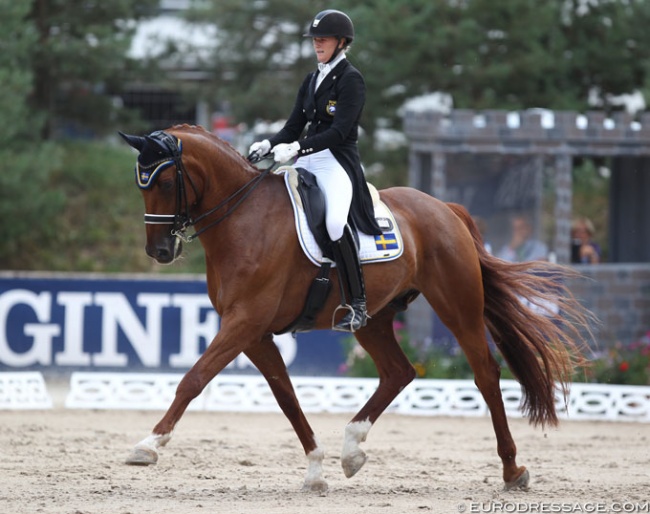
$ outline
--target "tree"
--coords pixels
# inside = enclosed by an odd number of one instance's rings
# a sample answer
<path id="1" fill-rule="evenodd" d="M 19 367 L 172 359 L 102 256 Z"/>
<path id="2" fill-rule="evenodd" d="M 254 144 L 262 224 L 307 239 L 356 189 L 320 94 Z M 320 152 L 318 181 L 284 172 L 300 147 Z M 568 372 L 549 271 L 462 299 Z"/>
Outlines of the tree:
<path id="1" fill-rule="evenodd" d="M 153 14 L 159 0 L 114 0 L 108 1 L 84 0 L 33 0 L 32 8 L 29 16 L 37 30 L 37 42 L 33 49 L 32 67 L 34 79 L 34 91 L 31 99 L 32 107 L 46 114 L 42 135 L 46 138 L 51 138 L 56 130 L 90 133 L 102 133 L 115 112 L 110 94 L 121 90 L 131 71 L 139 65 L 127 56 L 137 19 Z"/>
<path id="2" fill-rule="evenodd" d="M 531 107 L 586 110 L 591 91 L 597 90 L 603 98 L 646 87 L 650 58 L 650 3 L 640 0 L 564 1 L 509 0 L 503 3 L 490 0 L 367 0 L 363 2 L 315 2 L 306 6 L 298 0 L 256 1 L 213 0 L 199 2 L 204 10 L 195 12 L 194 21 L 207 20 L 218 24 L 219 42 L 213 63 L 214 79 L 210 86 L 213 96 L 229 101 L 239 120 L 285 116 L 291 106 L 298 82 L 306 71 L 314 67 L 314 60 L 309 47 L 301 43 L 301 31 L 314 14 L 325 7 L 339 8 L 349 14 L 355 23 L 357 38 L 349 57 L 364 72 L 369 91 L 364 124 L 371 132 L 379 118 L 391 118 L 398 124 L 397 109 L 407 98 L 434 91 L 451 93 L 456 108 L 485 109 L 525 109 Z"/>
<path id="3" fill-rule="evenodd" d="M 326 8 L 326 3 L 320 0 L 308 3 L 295 0 L 255 1 L 227 0 L 199 2 L 189 16 L 190 21 L 215 23 L 217 27 L 217 38 L 216 49 L 206 66 L 212 70 L 212 79 L 199 93 L 214 105 L 226 111 L 240 121 L 252 122 L 258 119 L 276 120 L 287 116 L 301 80 L 315 64 L 310 43 L 302 36 L 309 22 L 318 11 Z"/>
<path id="4" fill-rule="evenodd" d="M 27 2 L 0 0 L 0 105 L 0 160 L 3 166 L 0 181 L 0 268 L 22 269 L 44 261 L 40 258 L 47 252 L 65 254 L 57 245 L 66 210 L 76 199 L 73 194 L 67 197 L 62 187 L 69 170 L 63 167 L 65 148 L 46 139 L 53 134 L 53 127 L 73 122 L 77 127 L 100 129 L 105 128 L 112 113 L 111 100 L 106 91 L 119 87 L 131 65 L 126 55 L 134 25 L 129 20 L 146 13 L 158 0 L 120 0 L 111 2 L 46 0 Z"/>
<path id="5" fill-rule="evenodd" d="M 384 111 L 393 112 L 405 98 L 433 91 L 442 91 L 452 94 L 455 108 L 520 110 L 532 107 L 583 110 L 589 108 L 588 100 L 592 90 L 597 89 L 603 97 L 626 93 L 646 86 L 650 37 L 646 28 L 650 19 L 650 4 L 639 0 L 598 2 L 514 0 L 495 2 L 488 0 L 449 1 L 445 0 L 370 0 L 351 11 L 360 29 L 363 52 L 359 57 L 376 72 L 366 75 L 373 86 L 375 106 L 370 107 L 375 114 Z"/>
<path id="6" fill-rule="evenodd" d="M 0 268 L 6 268 L 12 259 L 17 265 L 25 251 L 38 251 L 38 246 L 48 234 L 51 220 L 62 204 L 64 198 L 58 193 L 47 188 L 49 177 L 60 155 L 55 145 L 41 143 L 39 135 L 44 118 L 31 110 L 28 105 L 28 97 L 32 88 L 31 51 L 38 38 L 34 25 L 26 18 L 30 7 L 28 3 L 9 0 L 0 0 L 0 31 L 3 35 L 0 45 L 0 110 L 2 117 L 0 128 L 0 160 L 4 169 L 0 175 L 0 245 Z"/>

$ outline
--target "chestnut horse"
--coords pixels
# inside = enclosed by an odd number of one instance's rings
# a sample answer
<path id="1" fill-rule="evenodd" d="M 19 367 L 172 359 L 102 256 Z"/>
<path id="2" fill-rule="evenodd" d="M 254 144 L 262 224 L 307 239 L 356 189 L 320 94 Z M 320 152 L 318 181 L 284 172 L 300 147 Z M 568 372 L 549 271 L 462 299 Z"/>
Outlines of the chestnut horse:
<path id="1" fill-rule="evenodd" d="M 533 424 L 557 424 L 555 405 L 556 387 L 563 391 L 580 356 L 579 345 L 588 320 L 587 313 L 556 278 L 572 271 L 545 263 L 507 263 L 485 252 L 479 231 L 466 210 L 461 205 L 445 203 L 413 188 L 396 187 L 380 191 L 381 198 L 391 209 L 400 228 L 405 246 L 401 258 L 388 262 L 363 265 L 370 317 L 366 326 L 353 335 L 376 363 L 380 381 L 374 394 L 346 426 L 341 461 L 345 475 L 350 478 L 364 465 L 367 456 L 360 447 L 373 424 L 399 393 L 415 378 L 415 371 L 396 340 L 392 323 L 397 314 L 421 293 L 456 338 L 474 372 L 476 385 L 489 406 L 506 488 L 526 488 L 530 477 L 525 467 L 516 464 L 516 447 L 508 427 L 499 381 L 501 371 L 489 348 L 485 327 L 524 391 L 523 409 Z M 227 143 L 199 127 L 181 125 L 143 137 L 121 135 L 139 153 L 135 174 L 145 202 L 146 253 L 160 263 L 170 263 L 181 255 L 182 242 L 198 236 L 205 251 L 208 294 L 221 319 L 221 329 L 206 350 L 180 382 L 171 406 L 149 436 L 136 445 L 126 462 L 141 465 L 157 463 L 159 449 L 170 440 L 172 432 L 188 405 L 222 369 L 243 352 L 265 377 L 278 404 L 294 428 L 309 461 L 303 489 L 321 491 L 328 488 L 322 474 L 323 451 L 300 406 L 273 335 L 291 323 L 302 310 L 308 288 L 318 269 L 304 255 L 296 235 L 291 204 L 282 177 L 257 168 Z M 329 329 L 339 298 L 332 292 L 317 320 L 316 329 Z M 560 305 L 562 319 L 525 306 L 550 300 Z M 190 226 L 196 231 L 191 236 L 185 233 Z"/>

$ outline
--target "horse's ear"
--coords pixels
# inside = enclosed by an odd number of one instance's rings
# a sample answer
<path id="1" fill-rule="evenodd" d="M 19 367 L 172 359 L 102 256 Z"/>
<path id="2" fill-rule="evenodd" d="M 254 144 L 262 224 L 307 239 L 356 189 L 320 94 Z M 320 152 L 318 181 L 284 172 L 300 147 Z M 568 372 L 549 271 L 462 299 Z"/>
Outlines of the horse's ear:
<path id="1" fill-rule="evenodd" d="M 144 138 L 147 143 L 152 150 L 157 149 L 159 154 L 168 154 L 168 150 L 166 146 L 159 140 L 148 135 L 145 135 Z"/>
<path id="2" fill-rule="evenodd" d="M 118 134 L 132 147 L 140 152 L 142 152 L 146 141 L 144 137 L 125 134 L 119 131 L 118 130 Z"/>

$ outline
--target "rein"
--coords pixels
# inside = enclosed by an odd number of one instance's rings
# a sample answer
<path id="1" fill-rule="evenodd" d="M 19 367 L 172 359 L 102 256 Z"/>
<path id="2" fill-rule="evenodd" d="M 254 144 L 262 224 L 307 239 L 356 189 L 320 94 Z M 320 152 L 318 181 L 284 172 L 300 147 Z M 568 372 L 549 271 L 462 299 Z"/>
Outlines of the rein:
<path id="1" fill-rule="evenodd" d="M 258 175 L 249 181 L 214 207 L 194 218 L 190 217 L 185 180 L 186 176 L 197 198 L 198 193 L 191 177 L 184 167 L 180 148 L 174 137 L 160 130 L 157 135 L 171 154 L 173 163 L 176 167 L 177 197 L 177 206 L 175 215 L 144 214 L 145 224 L 173 224 L 171 234 L 186 243 L 190 243 L 204 232 L 222 222 L 236 210 L 239 206 L 258 186 L 261 182 L 275 167 L 275 162 Z M 201 229 L 189 235 L 186 234 L 186 230 L 220 210 L 229 203 L 238 197 L 242 196 L 219 217 Z M 262 158 L 252 155 L 247 159 L 252 163 L 259 162 Z"/>
<path id="2" fill-rule="evenodd" d="M 257 187 L 260 183 L 271 171 L 275 167 L 274 163 L 248 182 L 217 205 L 199 216 L 195 219 L 189 219 L 177 229 L 172 230 L 171 234 L 181 239 L 186 243 L 190 243 L 202 233 L 225 220 Z M 190 226 L 192 226 L 221 209 L 240 194 L 243 195 L 238 200 L 219 217 L 201 229 L 189 235 L 185 235 L 185 230 Z"/>

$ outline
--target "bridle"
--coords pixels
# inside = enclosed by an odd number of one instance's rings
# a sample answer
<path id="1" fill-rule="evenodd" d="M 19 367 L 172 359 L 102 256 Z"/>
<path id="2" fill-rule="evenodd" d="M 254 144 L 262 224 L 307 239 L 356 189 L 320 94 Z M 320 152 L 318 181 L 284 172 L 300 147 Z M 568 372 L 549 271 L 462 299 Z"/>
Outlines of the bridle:
<path id="1" fill-rule="evenodd" d="M 191 178 L 185 169 L 182 160 L 182 143 L 163 131 L 157 131 L 147 136 L 163 145 L 171 159 L 158 161 L 145 167 L 138 162 L 136 166 L 136 180 L 140 189 L 149 189 L 153 184 L 159 172 L 174 164 L 176 171 L 176 214 L 153 214 L 145 213 L 144 218 L 145 224 L 164 225 L 173 224 L 172 232 L 175 236 L 178 232 L 182 233 L 192 222 L 189 212 L 190 207 L 188 200 L 184 177 L 186 176 L 196 196 L 197 190 Z"/>
<path id="2" fill-rule="evenodd" d="M 271 171 L 275 167 L 274 163 L 219 203 L 214 207 L 194 218 L 190 214 L 191 207 L 199 203 L 199 195 L 196 187 L 191 177 L 185 168 L 182 158 L 182 141 L 163 131 L 157 131 L 150 134 L 149 137 L 161 143 L 169 153 L 171 160 L 155 163 L 149 167 L 156 166 L 144 188 L 141 183 L 139 175 L 144 168 L 139 163 L 136 167 L 136 177 L 140 188 L 145 189 L 150 187 L 157 173 L 173 164 L 176 169 L 176 214 L 153 214 L 145 213 L 144 218 L 145 224 L 161 225 L 160 224 L 172 225 L 171 235 L 177 237 L 186 243 L 190 243 L 204 232 L 225 220 L 257 187 L 261 182 Z M 220 210 L 235 199 L 238 199 L 222 215 L 197 231 L 191 234 L 186 234 L 186 230 Z M 197 199 L 194 204 L 190 205 L 187 196 L 186 180 L 188 181 Z M 254 163 L 260 160 L 249 156 L 249 161 Z"/>

